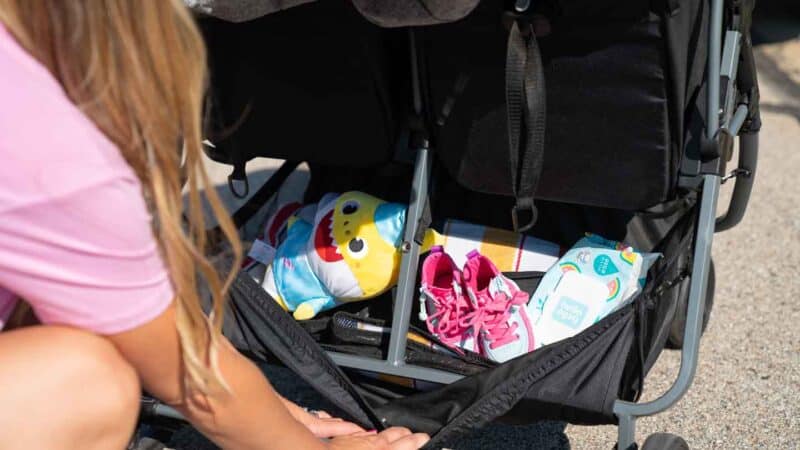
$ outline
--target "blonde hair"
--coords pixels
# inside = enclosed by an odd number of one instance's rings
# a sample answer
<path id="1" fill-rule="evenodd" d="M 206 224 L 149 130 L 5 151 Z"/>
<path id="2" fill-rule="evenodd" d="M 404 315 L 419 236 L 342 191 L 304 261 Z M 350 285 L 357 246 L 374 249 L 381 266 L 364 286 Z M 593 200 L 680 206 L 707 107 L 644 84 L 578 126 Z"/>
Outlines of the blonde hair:
<path id="1" fill-rule="evenodd" d="M 192 16 L 180 0 L 0 0 L 0 19 L 24 48 L 47 68 L 60 83 L 69 97 L 119 149 L 142 182 L 143 193 L 154 214 L 154 232 L 169 270 L 176 293 L 177 329 L 179 336 L 187 386 L 206 394 L 212 388 L 225 386 L 216 364 L 216 345 L 220 335 L 225 294 L 242 254 L 236 229 L 217 196 L 202 163 L 202 119 L 206 85 L 206 54 L 202 38 Z M 203 186 L 207 200 L 236 256 L 231 272 L 223 282 L 206 257 L 207 238 L 200 190 Z M 210 316 L 204 315 L 198 292 L 198 283 L 205 283 L 213 298 Z M 182 188 L 184 178 L 188 181 L 188 224 L 184 223 Z"/>

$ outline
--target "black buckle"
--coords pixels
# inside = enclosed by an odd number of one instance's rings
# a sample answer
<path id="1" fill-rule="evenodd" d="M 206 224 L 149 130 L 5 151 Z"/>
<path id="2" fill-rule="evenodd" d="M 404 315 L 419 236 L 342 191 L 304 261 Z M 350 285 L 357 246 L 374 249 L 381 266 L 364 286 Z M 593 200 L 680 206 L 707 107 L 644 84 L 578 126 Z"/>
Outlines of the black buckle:
<path id="1" fill-rule="evenodd" d="M 516 204 L 511 211 L 513 229 L 517 232 L 525 232 L 532 228 L 538 218 L 538 210 L 534 204 L 532 199 L 518 199 Z M 525 225 L 520 226 L 521 222 Z M 524 221 L 520 219 L 526 219 Z"/>
<path id="2" fill-rule="evenodd" d="M 523 37 L 528 38 L 529 34 L 532 30 L 531 22 L 533 15 L 532 0 L 513 0 L 513 6 L 507 5 L 504 11 L 502 22 L 506 29 L 510 30 L 514 22 L 517 22 L 521 33 Z"/>

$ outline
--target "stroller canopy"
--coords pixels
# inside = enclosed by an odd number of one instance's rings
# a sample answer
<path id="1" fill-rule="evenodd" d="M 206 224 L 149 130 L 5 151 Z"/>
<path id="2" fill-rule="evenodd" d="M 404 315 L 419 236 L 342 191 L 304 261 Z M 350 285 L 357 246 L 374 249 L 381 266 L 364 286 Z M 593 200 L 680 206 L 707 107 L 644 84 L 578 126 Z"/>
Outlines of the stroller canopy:
<path id="1" fill-rule="evenodd" d="M 430 25 L 455 21 L 464 17 L 472 11 L 478 4 L 480 0 L 394 0 L 390 1 L 352 0 L 352 2 L 365 18 L 382 27 L 394 27 Z M 261 16 L 311 2 L 316 0 L 184 0 L 187 5 L 197 12 L 233 22 L 241 22 L 255 19 Z"/>

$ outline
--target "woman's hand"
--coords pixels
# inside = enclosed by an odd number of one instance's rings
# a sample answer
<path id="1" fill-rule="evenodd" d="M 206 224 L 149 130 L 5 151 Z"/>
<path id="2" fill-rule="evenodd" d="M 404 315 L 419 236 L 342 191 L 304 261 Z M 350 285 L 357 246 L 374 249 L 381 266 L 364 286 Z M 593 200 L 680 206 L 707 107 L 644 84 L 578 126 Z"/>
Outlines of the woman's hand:
<path id="1" fill-rule="evenodd" d="M 351 435 L 364 432 L 363 428 L 353 423 L 344 420 L 340 418 L 335 418 L 326 412 L 322 411 L 309 412 L 303 409 L 298 407 L 299 409 L 289 408 L 290 412 L 295 419 L 306 427 L 318 438 L 331 438 L 341 436 Z"/>
<path id="2" fill-rule="evenodd" d="M 226 391 L 216 391 L 211 395 L 185 392 L 184 376 L 175 316 L 175 307 L 171 306 L 154 320 L 133 330 L 108 337 L 124 357 L 137 371 L 146 391 L 177 409 L 198 429 L 220 447 L 241 450 L 268 450 L 287 449 L 324 450 L 328 445 L 310 432 L 308 427 L 296 419 L 288 406 L 275 391 L 258 368 L 234 349 L 224 338 L 219 339 L 218 360 L 219 368 L 228 386 Z"/>
<path id="3" fill-rule="evenodd" d="M 421 433 L 412 434 L 408 429 L 399 427 L 394 427 L 385 430 L 379 433 L 373 431 L 356 433 L 348 436 L 343 436 L 332 439 L 328 444 L 328 448 L 332 450 L 417 450 L 427 443 L 430 439 L 428 435 Z"/>
<path id="4" fill-rule="evenodd" d="M 330 438 L 358 433 L 365 431 L 361 427 L 353 423 L 342 420 L 343 419 L 333 417 L 325 411 L 309 411 L 301 407 L 289 400 L 279 395 L 279 398 L 292 416 L 292 417 L 303 425 L 317 437 L 322 438 Z"/>
<path id="5" fill-rule="evenodd" d="M 408 429 L 399 427 L 393 427 L 378 433 L 374 430 L 365 431 L 357 425 L 332 416 L 324 411 L 308 411 L 281 396 L 281 400 L 295 419 L 306 427 L 318 438 L 333 438 L 329 443 L 329 448 L 333 450 L 417 450 L 430 439 L 428 435 L 420 433 L 414 434 Z"/>

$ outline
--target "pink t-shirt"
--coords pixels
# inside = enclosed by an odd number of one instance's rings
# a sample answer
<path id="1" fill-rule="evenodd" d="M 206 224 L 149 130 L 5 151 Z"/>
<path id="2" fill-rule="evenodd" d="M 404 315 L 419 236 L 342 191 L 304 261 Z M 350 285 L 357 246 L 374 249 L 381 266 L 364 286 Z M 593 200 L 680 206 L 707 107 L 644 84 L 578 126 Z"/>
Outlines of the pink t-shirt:
<path id="1" fill-rule="evenodd" d="M 173 289 L 151 230 L 151 217 L 144 202 L 139 181 L 118 150 L 68 98 L 59 84 L 46 69 L 21 48 L 4 27 L 0 24 L 0 328 L 5 323 L 19 296 L 27 300 L 42 323 L 70 325 L 103 334 L 125 331 L 146 323 L 162 313 L 173 299 Z"/>

